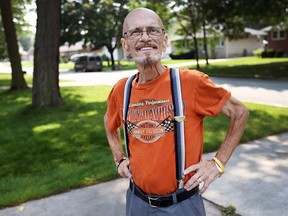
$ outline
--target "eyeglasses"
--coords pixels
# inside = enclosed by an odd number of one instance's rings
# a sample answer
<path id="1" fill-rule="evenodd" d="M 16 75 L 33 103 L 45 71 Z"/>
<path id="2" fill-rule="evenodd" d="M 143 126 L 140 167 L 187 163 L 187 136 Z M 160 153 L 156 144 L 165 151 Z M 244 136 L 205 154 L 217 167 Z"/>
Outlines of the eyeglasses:
<path id="1" fill-rule="evenodd" d="M 123 34 L 125 37 L 126 35 L 128 39 L 137 39 L 141 38 L 144 32 L 146 32 L 149 37 L 153 38 L 157 38 L 165 34 L 165 32 L 163 28 L 153 27 L 145 27 L 146 30 L 143 30 L 143 28 L 137 28 L 128 31 Z"/>

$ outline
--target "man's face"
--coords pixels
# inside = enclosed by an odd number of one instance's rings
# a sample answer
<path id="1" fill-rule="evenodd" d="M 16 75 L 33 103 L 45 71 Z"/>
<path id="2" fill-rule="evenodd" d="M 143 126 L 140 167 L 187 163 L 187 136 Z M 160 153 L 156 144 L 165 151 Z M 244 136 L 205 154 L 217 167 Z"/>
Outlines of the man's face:
<path id="1" fill-rule="evenodd" d="M 152 66 L 161 61 L 162 52 L 166 49 L 168 39 L 166 34 L 164 32 L 163 26 L 161 22 L 158 17 L 153 14 L 141 11 L 137 13 L 132 14 L 126 19 L 126 24 L 124 28 L 124 35 L 121 41 L 125 53 L 133 58 L 135 62 L 143 66 Z"/>

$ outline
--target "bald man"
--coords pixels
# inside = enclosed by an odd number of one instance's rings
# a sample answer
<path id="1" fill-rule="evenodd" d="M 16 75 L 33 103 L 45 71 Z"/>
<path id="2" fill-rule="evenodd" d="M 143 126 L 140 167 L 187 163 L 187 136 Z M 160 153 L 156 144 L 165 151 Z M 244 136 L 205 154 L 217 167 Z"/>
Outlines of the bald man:
<path id="1" fill-rule="evenodd" d="M 121 144 L 120 133 L 120 128 L 123 124 L 123 114 L 124 90 L 127 78 L 118 81 L 111 91 L 107 100 L 107 111 L 104 118 L 104 123 L 108 140 L 119 175 L 130 180 L 130 185 L 127 191 L 126 200 L 126 216 L 145 216 L 152 215 L 162 216 L 206 215 L 201 194 L 205 192 L 209 185 L 223 174 L 225 167 L 241 137 L 248 119 L 249 113 L 246 107 L 226 90 L 215 85 L 205 74 L 195 70 L 180 69 L 180 77 L 183 103 L 185 146 L 185 161 L 182 180 L 176 179 L 177 165 L 175 131 L 174 107 L 172 94 L 170 74 L 174 71 L 161 63 L 161 57 L 168 44 L 168 38 L 161 18 L 152 10 L 145 8 L 137 8 L 129 13 L 123 22 L 123 36 L 121 43 L 125 54 L 133 58 L 137 67 L 138 72 L 132 82 L 131 92 L 124 129 L 127 133 L 126 137 L 129 144 L 126 148 L 129 155 L 124 152 Z M 212 116 L 217 117 L 220 113 L 230 118 L 230 122 L 226 136 L 216 154 L 211 160 L 202 160 L 203 140 L 203 121 L 205 116 Z"/>

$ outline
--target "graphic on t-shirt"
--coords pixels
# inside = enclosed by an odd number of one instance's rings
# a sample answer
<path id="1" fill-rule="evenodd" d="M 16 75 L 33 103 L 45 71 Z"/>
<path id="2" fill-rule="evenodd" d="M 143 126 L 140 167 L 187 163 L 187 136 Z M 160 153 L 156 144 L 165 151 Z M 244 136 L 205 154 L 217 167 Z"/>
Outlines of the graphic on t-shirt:
<path id="1" fill-rule="evenodd" d="M 164 136 L 166 132 L 174 131 L 174 123 L 171 117 L 169 117 L 159 124 L 158 122 L 151 120 L 142 121 L 140 122 L 136 125 L 128 121 L 128 127 L 127 125 L 128 133 L 145 143 L 151 143 L 157 141 L 160 137 Z"/>
<path id="2" fill-rule="evenodd" d="M 152 143 L 158 140 L 168 132 L 174 132 L 173 110 L 173 106 L 170 102 L 170 100 L 156 100 L 146 99 L 129 105 L 129 109 L 127 115 L 127 129 L 129 134 L 141 141 L 145 143 Z"/>

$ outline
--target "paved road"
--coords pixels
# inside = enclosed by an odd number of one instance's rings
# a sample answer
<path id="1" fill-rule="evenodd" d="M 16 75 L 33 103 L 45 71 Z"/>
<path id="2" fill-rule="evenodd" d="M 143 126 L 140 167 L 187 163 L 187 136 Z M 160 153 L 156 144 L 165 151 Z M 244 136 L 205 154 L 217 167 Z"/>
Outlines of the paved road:
<path id="1" fill-rule="evenodd" d="M 253 79 L 233 78 L 211 77 L 212 80 L 218 85 L 222 86 L 232 92 L 232 95 L 244 101 L 283 107 L 288 107 L 288 79 Z M 136 73 L 136 70 L 131 70 L 129 71 L 103 72 L 81 73 L 77 73 L 68 71 L 64 71 L 60 73 L 60 79 L 71 80 L 71 82 L 64 82 L 60 85 L 87 85 L 114 85 L 119 79 L 130 76 Z"/>
<path id="2" fill-rule="evenodd" d="M 232 92 L 232 95 L 238 98 L 243 101 L 256 103 L 274 105 L 272 106 L 288 107 L 288 79 L 252 79 L 232 78 L 214 77 L 210 78 L 218 85 L 222 86 Z M 93 72 L 86 73 L 82 72 L 66 71 L 60 71 L 60 79 L 66 80 L 70 80 L 72 82 L 63 82 L 59 84 L 62 86 L 72 85 L 81 86 L 107 85 L 111 86 L 115 84 L 121 78 L 130 76 L 136 73 L 138 70 L 127 70 L 127 71 Z M 11 73 L 11 68 L 3 66 L 3 64 L 0 64 L 1 72 Z M 187 65 L 187 63 L 182 63 L 174 65 L 169 65 L 175 67 L 181 67 Z M 32 74 L 32 68 L 24 68 L 23 70 L 27 71 L 28 74 Z M 227 59 L 216 59 L 210 61 L 224 61 Z"/>

